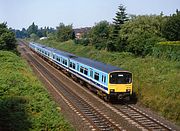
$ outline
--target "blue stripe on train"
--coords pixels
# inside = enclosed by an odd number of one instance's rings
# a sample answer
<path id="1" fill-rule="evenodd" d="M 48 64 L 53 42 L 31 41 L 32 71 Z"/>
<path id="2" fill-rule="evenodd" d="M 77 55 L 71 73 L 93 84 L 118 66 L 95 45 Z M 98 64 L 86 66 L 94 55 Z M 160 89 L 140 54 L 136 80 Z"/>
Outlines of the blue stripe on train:
<path id="1" fill-rule="evenodd" d="M 68 68 L 65 66 L 54 60 L 53 60 L 56 64 L 60 65 L 65 68 L 68 69 L 74 73 L 78 75 L 91 82 L 101 88 L 106 90 L 107 92 L 108 90 L 108 88 L 99 84 L 100 83 L 97 83 L 90 79 L 84 76 L 79 73 L 74 71 L 75 70 L 70 70 L 72 69 Z"/>

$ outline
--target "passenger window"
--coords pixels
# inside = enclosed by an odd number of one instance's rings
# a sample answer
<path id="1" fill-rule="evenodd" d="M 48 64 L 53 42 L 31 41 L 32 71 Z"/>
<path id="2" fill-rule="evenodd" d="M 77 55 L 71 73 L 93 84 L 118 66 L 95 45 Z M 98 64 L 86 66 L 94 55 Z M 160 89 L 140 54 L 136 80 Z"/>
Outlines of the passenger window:
<path id="1" fill-rule="evenodd" d="M 73 67 L 72 65 L 73 69 L 75 69 L 76 65 L 75 67 L 75 63 L 73 63 Z"/>
<path id="2" fill-rule="evenodd" d="M 86 76 L 88 74 L 88 70 L 89 69 L 85 68 L 84 73 Z"/>
<path id="3" fill-rule="evenodd" d="M 96 73 L 95 71 L 94 79 L 98 81 L 99 81 L 99 73 Z"/>
<path id="4" fill-rule="evenodd" d="M 81 65 L 80 70 L 80 72 L 83 73 L 83 67 Z"/>
<path id="5" fill-rule="evenodd" d="M 106 76 L 104 76 L 104 83 L 106 83 Z"/>
<path id="6" fill-rule="evenodd" d="M 102 82 L 105 83 L 106 83 L 106 76 L 102 76 Z"/>
<path id="7" fill-rule="evenodd" d="M 70 66 L 72 69 L 72 62 L 70 62 Z"/>
<path id="8" fill-rule="evenodd" d="M 67 65 L 67 60 L 64 60 L 64 64 Z"/>

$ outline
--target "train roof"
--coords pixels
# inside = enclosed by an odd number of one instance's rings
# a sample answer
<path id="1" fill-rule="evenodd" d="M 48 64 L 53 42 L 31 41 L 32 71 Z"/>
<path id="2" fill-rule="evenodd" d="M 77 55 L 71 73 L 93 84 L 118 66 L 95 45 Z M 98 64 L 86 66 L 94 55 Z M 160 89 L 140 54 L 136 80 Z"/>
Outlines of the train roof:
<path id="1" fill-rule="evenodd" d="M 52 51 L 58 55 L 60 55 L 70 58 L 72 60 L 74 60 L 81 63 L 91 67 L 107 73 L 111 73 L 110 72 L 123 70 L 122 68 L 118 68 L 118 67 L 107 64 L 97 61 L 82 57 L 79 57 L 73 54 L 63 51 L 58 50 L 50 47 L 47 47 L 47 46 L 36 43 L 34 43 L 41 47 L 49 50 Z"/>
<path id="2" fill-rule="evenodd" d="M 71 59 L 74 59 L 80 62 L 81 63 L 82 63 L 96 69 L 100 70 L 104 72 L 109 73 L 113 71 L 117 71 L 124 70 L 122 68 L 118 68 L 118 67 L 107 64 L 97 61 L 86 58 L 80 57 L 76 57 Z"/>
<path id="3" fill-rule="evenodd" d="M 49 47 L 44 45 L 38 44 L 40 43 L 31 42 L 29 43 L 35 44 L 35 45 L 45 49 L 51 51 L 56 51 L 56 49 L 54 48 Z"/>

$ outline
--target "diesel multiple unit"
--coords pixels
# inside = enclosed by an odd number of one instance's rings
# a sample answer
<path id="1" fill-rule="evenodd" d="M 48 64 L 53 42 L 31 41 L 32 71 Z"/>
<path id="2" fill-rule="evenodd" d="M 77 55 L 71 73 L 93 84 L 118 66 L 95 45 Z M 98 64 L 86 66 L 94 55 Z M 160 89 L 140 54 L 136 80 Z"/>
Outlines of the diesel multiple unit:
<path id="1" fill-rule="evenodd" d="M 76 56 L 73 54 L 48 47 L 47 46 L 32 42 L 30 42 L 29 45 L 30 49 L 54 65 L 60 68 L 65 71 L 69 74 L 75 79 L 79 81 L 81 82 L 79 83 L 85 83 L 88 87 L 107 100 L 112 99 L 110 98 L 121 99 L 129 99 L 132 94 L 132 73 L 130 73 L 130 72 L 114 66 L 106 64 L 93 60 L 81 57 Z"/>

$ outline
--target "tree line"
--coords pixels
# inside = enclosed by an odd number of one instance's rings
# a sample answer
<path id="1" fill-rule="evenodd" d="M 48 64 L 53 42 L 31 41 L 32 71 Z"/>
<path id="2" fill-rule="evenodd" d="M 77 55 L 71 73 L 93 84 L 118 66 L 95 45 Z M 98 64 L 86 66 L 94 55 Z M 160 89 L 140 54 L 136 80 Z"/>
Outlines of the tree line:
<path id="1" fill-rule="evenodd" d="M 49 35 L 54 33 L 55 31 L 55 29 L 51 27 L 38 28 L 38 25 L 37 25 L 33 22 L 27 29 L 23 28 L 21 29 L 23 30 L 11 29 L 15 34 L 17 39 L 18 38 L 23 38 L 21 39 L 26 38 L 32 38 L 37 39 L 43 37 L 47 37 Z"/>
<path id="2" fill-rule="evenodd" d="M 1 24 L 1 30 L 4 30 L 4 35 L 0 34 L 0 49 L 5 48 L 10 49 L 13 44 L 3 44 L 7 41 L 11 41 L 14 42 L 14 33 L 17 38 L 31 38 L 31 40 L 37 40 L 41 37 L 47 37 L 55 40 L 61 42 L 63 42 L 71 39 L 75 41 L 75 43 L 85 45 L 92 45 L 99 49 L 104 49 L 108 51 L 115 51 L 120 52 L 124 51 L 127 52 L 131 52 L 136 55 L 143 56 L 147 55 L 152 53 L 153 48 L 158 42 L 169 41 L 180 41 L 180 11 L 176 10 L 176 12 L 169 16 L 164 16 L 162 12 L 160 15 L 138 15 L 140 16 L 132 15 L 128 15 L 124 6 L 125 5 L 120 5 L 113 19 L 113 23 L 110 23 L 104 20 L 97 23 L 87 32 L 82 35 L 81 39 L 75 39 L 75 33 L 73 29 L 73 25 L 66 25 L 61 23 L 55 29 L 50 27 L 39 28 L 34 22 L 27 29 L 23 28 L 22 30 L 9 29 L 8 31 L 6 24 Z M 10 45 L 6 48 L 5 45 Z M 3 39 L 7 39 L 5 41 Z"/>
<path id="3" fill-rule="evenodd" d="M 92 29 L 79 40 L 75 40 L 76 43 L 86 45 L 93 45 L 98 49 L 105 49 L 109 51 L 116 51 L 120 52 L 122 51 L 131 52 L 135 54 L 136 55 L 144 56 L 151 53 L 155 44 L 159 42 L 166 41 L 180 41 L 180 11 L 176 10 L 177 11 L 173 14 L 169 16 L 164 16 L 162 12 L 160 15 L 142 15 L 136 16 L 134 15 L 128 16 L 126 12 L 126 8 L 122 5 L 120 5 L 116 14 L 115 18 L 113 19 L 113 23 L 110 23 L 106 21 L 101 21 L 93 26 Z"/>

